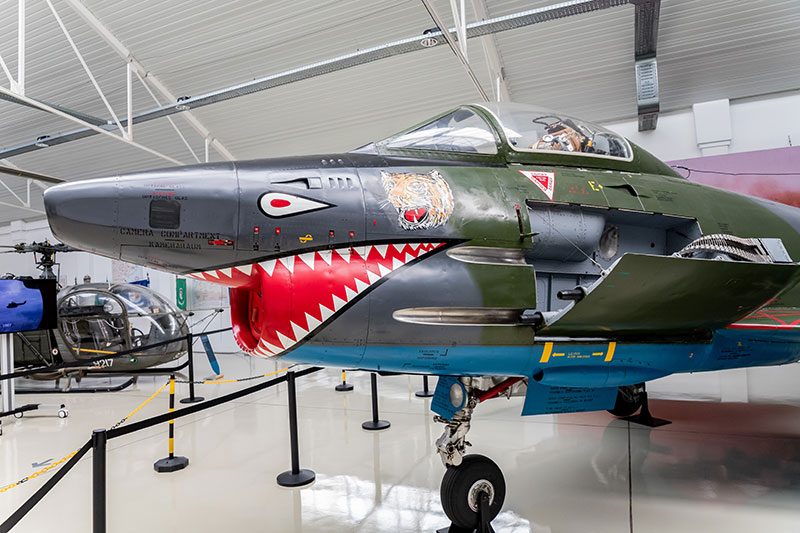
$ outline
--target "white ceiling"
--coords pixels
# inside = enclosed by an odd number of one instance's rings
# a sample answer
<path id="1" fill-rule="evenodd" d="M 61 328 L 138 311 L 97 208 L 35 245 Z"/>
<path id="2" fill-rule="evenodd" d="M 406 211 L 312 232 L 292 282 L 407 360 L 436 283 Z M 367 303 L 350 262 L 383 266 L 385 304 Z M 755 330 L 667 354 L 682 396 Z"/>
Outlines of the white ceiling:
<path id="1" fill-rule="evenodd" d="M 216 0 L 129 0 L 125 2 L 82 0 L 84 4 L 148 71 L 176 96 L 196 96 L 264 76 L 421 33 L 434 25 L 420 0 L 300 0 L 220 2 Z M 387 135 L 456 104 L 478 100 L 478 94 L 454 55 L 444 46 L 386 59 L 194 110 L 190 113 L 238 159 L 345 151 Z M 689 107 L 692 103 L 721 98 L 737 98 L 800 88 L 800 3 L 796 0 L 662 0 L 658 52 L 662 112 Z M 636 116 L 633 6 L 624 6 L 495 34 L 512 100 L 564 110 L 602 123 Z M 44 0 L 27 1 L 26 95 L 106 119 L 109 115 L 63 35 Z M 14 157 L 8 161 L 22 168 L 69 179 L 87 178 L 145 168 L 171 166 L 167 161 L 105 136 L 96 136 Z M 126 106 L 125 61 L 63 0 L 51 0 L 120 119 Z M 53 115 L 0 100 L 0 150 L 81 127 Z M 164 118 L 134 126 L 134 140 L 188 164 L 196 161 L 168 121 Z M 0 54 L 15 74 L 17 42 L 17 0 L 0 0 Z M 467 21 L 475 21 L 473 1 L 484 2 L 490 18 L 551 4 L 555 0 L 467 0 Z M 480 40 L 469 40 L 469 60 L 487 92 L 492 93 L 494 86 Z M 0 204 L 0 222 L 41 216 L 41 187 L 31 186 L 31 211 Z M 199 158 L 203 157 L 204 139 L 178 114 L 173 119 Z M 158 107 L 139 81 L 134 79 L 134 112 Z M 25 200 L 28 185 L 23 181 L 0 176 L 3 183 Z M 448 0 L 433 0 L 446 22 L 452 21 Z M 18 203 L 10 192 L 0 185 L 0 203 Z M 0 70 L 0 85 L 9 86 Z M 212 150 L 211 160 L 223 159 Z"/>

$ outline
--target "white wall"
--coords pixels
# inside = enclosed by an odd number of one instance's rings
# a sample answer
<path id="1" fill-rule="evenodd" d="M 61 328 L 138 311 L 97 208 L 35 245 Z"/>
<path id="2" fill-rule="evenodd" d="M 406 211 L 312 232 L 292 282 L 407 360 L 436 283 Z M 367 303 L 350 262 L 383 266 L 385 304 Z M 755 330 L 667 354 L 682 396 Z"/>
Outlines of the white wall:
<path id="1" fill-rule="evenodd" d="M 730 101 L 730 113 L 732 136 L 729 153 L 752 151 L 788 147 L 790 137 L 794 146 L 800 145 L 800 91 L 793 91 L 773 95 L 735 100 Z M 667 161 L 699 157 L 703 155 L 697 144 L 693 112 L 691 108 L 685 110 L 660 114 L 656 131 L 638 132 L 638 120 L 629 120 L 604 124 L 608 128 L 623 135 L 662 160 Z"/>

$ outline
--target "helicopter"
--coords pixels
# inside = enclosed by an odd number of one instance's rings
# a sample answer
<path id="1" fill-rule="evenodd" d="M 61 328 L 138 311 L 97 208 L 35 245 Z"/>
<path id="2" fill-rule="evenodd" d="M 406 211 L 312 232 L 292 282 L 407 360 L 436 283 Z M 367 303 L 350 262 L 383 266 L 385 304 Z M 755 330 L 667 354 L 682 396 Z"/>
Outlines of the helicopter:
<path id="1" fill-rule="evenodd" d="M 42 380 L 103 375 L 133 373 L 176 360 L 187 352 L 187 340 L 181 340 L 136 352 L 126 357 L 114 357 L 118 353 L 185 336 L 189 333 L 188 317 L 193 314 L 181 311 L 156 292 L 142 285 L 123 283 L 84 283 L 63 288 L 59 291 L 56 302 L 58 330 L 44 330 L 14 334 L 15 352 L 15 367 L 30 368 L 67 363 L 77 366 L 32 375 L 33 379 Z M 81 251 L 62 243 L 53 244 L 45 241 L 2 247 L 11 249 L 1 253 L 34 253 L 40 279 L 57 279 L 54 269 L 58 264 L 55 259 L 57 253 Z M 83 364 L 81 360 L 94 359 L 105 354 L 110 357 Z M 25 302 L 11 302 L 17 306 Z M 68 379 L 66 389 L 71 387 Z"/>

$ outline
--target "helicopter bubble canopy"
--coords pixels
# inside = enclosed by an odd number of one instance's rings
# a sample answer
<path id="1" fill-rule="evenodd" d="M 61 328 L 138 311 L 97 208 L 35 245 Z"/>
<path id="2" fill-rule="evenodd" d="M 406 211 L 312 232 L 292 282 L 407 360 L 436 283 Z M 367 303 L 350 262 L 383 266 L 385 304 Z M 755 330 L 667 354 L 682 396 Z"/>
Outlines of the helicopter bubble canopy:
<path id="1" fill-rule="evenodd" d="M 94 358 L 106 354 L 110 355 L 185 336 L 189 332 L 185 315 L 157 293 L 143 286 L 128 284 L 89 283 L 70 287 L 60 292 L 58 300 L 59 329 L 65 341 L 78 359 Z M 178 358 L 187 349 L 186 341 L 182 340 L 134 353 L 129 357 L 113 360 L 110 368 L 124 370 L 125 365 L 142 358 L 159 358 L 164 362 Z"/>

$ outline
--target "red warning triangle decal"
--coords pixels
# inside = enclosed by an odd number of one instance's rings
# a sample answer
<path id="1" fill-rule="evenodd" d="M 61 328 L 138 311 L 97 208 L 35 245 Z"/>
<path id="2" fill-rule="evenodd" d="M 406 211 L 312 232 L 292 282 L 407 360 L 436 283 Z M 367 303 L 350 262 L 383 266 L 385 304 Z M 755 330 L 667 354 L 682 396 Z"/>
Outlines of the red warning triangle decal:
<path id="1" fill-rule="evenodd" d="M 524 175 L 542 191 L 551 200 L 553 200 L 555 181 L 555 173 L 553 172 L 532 171 L 520 170 L 520 172 Z"/>

